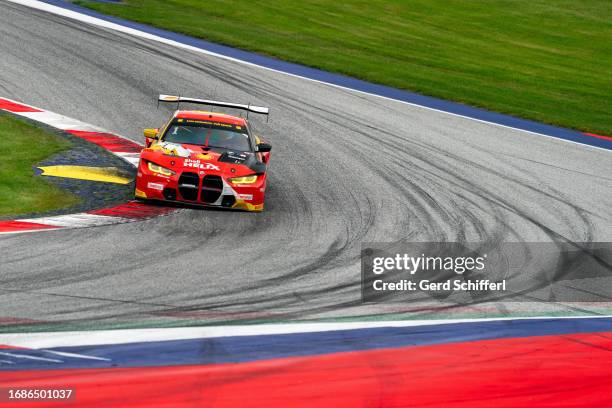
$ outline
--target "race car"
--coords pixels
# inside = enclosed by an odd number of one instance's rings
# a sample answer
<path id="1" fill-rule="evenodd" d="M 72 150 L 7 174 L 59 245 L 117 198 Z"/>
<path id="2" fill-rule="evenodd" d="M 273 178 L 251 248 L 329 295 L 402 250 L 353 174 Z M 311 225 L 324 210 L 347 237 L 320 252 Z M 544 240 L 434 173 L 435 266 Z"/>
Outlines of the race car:
<path id="1" fill-rule="evenodd" d="M 247 119 L 223 113 L 195 110 L 178 110 L 180 103 L 191 103 L 237 109 L 254 113 L 268 115 L 270 108 L 169 95 L 159 95 L 159 102 L 177 102 L 177 109 L 162 129 L 144 129 L 145 146 L 140 155 L 135 187 L 135 199 L 140 200 L 157 200 L 262 212 L 264 205 L 266 185 L 266 172 L 270 157 L 271 145 L 252 133 Z"/>

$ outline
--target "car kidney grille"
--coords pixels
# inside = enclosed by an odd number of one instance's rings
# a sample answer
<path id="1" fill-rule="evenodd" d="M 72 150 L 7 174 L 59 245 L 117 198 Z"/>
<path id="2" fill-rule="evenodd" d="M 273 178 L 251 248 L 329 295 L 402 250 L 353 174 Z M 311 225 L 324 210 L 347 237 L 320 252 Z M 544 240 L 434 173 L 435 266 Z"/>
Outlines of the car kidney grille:
<path id="1" fill-rule="evenodd" d="M 196 201 L 197 199 L 199 184 L 199 177 L 196 173 L 186 172 L 181 174 L 178 181 L 178 188 L 180 193 L 182 197 L 186 200 Z"/>
<path id="2" fill-rule="evenodd" d="M 223 183 L 221 177 L 217 176 L 207 175 L 203 178 L 201 196 L 201 201 L 208 203 L 212 203 L 218 200 L 223 190 Z"/>

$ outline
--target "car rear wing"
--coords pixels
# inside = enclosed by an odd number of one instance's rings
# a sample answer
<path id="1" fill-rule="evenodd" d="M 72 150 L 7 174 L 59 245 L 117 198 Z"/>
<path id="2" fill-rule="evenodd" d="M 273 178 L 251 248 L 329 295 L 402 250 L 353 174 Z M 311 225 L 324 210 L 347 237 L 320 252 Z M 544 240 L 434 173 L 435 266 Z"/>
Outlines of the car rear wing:
<path id="1" fill-rule="evenodd" d="M 168 95 L 160 94 L 158 101 L 161 102 L 172 102 L 177 103 L 177 106 L 180 106 L 180 103 L 183 102 L 207 105 L 224 107 L 244 110 L 248 112 L 251 112 L 259 114 L 269 115 L 269 108 L 267 107 L 256 106 L 248 104 L 249 105 L 234 103 L 200 99 L 179 96 L 173 95 Z"/>

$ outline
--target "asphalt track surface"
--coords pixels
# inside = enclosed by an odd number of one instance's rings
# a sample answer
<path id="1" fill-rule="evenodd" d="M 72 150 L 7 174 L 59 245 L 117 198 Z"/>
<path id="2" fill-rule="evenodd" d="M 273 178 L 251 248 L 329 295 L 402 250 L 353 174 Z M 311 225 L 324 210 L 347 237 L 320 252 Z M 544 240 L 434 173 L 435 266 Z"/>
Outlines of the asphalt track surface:
<path id="1" fill-rule="evenodd" d="M 173 93 L 271 106 L 270 122 L 251 116 L 255 130 L 273 144 L 266 209 L 262 214 L 187 209 L 146 222 L 102 227 L 0 237 L 0 315 L 43 322 L 140 322 L 152 325 L 193 318 L 203 321 L 329 317 L 386 313 L 395 309 L 387 306 L 359 305 L 360 247 L 362 242 L 433 241 L 612 241 L 612 161 L 609 151 L 531 134 L 369 96 L 148 41 L 12 4 L 0 0 L 0 94 L 99 126 L 141 142 L 143 128 L 160 126 L 174 107 L 155 107 L 157 93 Z"/>

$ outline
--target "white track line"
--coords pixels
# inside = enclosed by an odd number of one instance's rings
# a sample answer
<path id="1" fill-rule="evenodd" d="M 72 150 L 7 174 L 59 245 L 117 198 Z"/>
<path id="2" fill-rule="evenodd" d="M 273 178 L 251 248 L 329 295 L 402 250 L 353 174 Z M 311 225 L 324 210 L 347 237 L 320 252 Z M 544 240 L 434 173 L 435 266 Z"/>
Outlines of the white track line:
<path id="1" fill-rule="evenodd" d="M 0 352 L 0 355 L 3 356 L 15 358 L 20 359 L 25 359 L 32 360 L 49 362 L 60 363 L 63 361 L 61 360 L 39 357 L 27 355 L 17 354 L 12 353 Z"/>
<path id="2" fill-rule="evenodd" d="M 103 133 L 103 129 L 59 114 L 47 111 L 40 112 L 12 112 L 14 113 L 42 123 L 44 123 L 55 128 L 63 130 L 76 130 Z M 2 98 L 5 99 L 9 98 Z"/>
<path id="3" fill-rule="evenodd" d="M 241 336 L 275 335 L 282 334 L 320 332 L 389 327 L 401 327 L 424 326 L 459 323 L 499 321 L 534 320 L 598 318 L 608 318 L 612 316 L 583 316 L 579 317 L 569 316 L 567 317 L 541 317 L 464 319 L 391 321 L 359 322 L 290 323 L 282 324 L 238 325 L 199 327 L 169 328 L 129 329 L 90 331 L 19 333 L 0 334 L 0 344 L 18 347 L 24 347 L 33 349 L 78 346 L 123 344 L 139 342 L 144 342 Z"/>
<path id="4" fill-rule="evenodd" d="M 16 220 L 22 222 L 28 222 L 42 224 L 59 227 L 65 227 L 78 228 L 99 226 L 125 222 L 129 222 L 130 220 L 119 217 L 89 214 L 90 213 L 77 213 L 75 214 L 71 214 L 58 216 L 27 219 L 22 219 Z"/>
<path id="5" fill-rule="evenodd" d="M 138 153 L 137 153 L 136 153 L 114 152 L 114 154 L 120 157 L 131 164 L 136 167 L 138 167 L 139 162 L 140 158 L 140 154 Z"/>
<path id="6" fill-rule="evenodd" d="M 74 353 L 62 352 L 50 350 L 41 350 L 44 351 L 44 352 L 64 357 L 92 360 L 105 361 L 111 361 L 110 359 L 101 357 L 86 355 Z"/>

